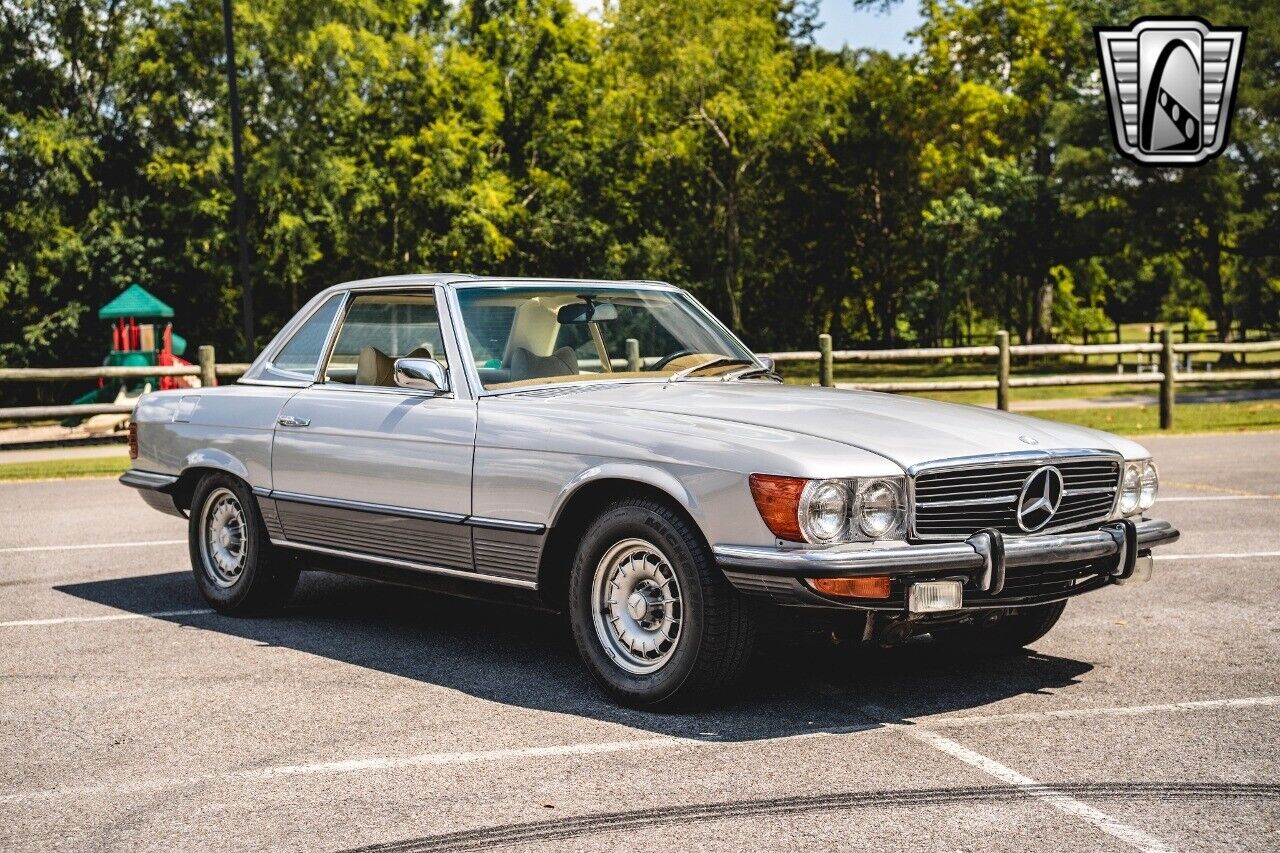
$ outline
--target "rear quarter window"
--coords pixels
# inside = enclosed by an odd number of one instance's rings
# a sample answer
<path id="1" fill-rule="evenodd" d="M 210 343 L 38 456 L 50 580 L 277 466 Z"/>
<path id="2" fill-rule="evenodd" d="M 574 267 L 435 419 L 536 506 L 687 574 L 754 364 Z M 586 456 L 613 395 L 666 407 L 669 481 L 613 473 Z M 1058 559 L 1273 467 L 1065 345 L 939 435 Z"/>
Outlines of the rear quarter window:
<path id="1" fill-rule="evenodd" d="M 342 300 L 342 294 L 335 294 L 326 301 L 294 334 L 276 354 L 270 365 L 275 370 L 298 374 L 309 378 L 313 377 L 319 365 L 332 323 Z"/>

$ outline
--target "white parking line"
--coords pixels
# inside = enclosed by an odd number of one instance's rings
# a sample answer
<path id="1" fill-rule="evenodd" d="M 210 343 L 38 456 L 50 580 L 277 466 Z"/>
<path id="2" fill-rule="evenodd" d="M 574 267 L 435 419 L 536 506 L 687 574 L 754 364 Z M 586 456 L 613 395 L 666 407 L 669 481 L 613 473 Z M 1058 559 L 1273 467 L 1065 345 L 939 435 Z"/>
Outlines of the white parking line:
<path id="1" fill-rule="evenodd" d="M 923 727 L 893 723 L 887 725 L 906 735 L 929 745 L 997 779 L 1017 788 L 1068 815 L 1078 818 L 1121 841 L 1147 853 L 1172 853 L 1172 848 L 1159 839 L 1137 828 L 1124 823 L 1102 811 L 974 751 L 949 738 Z"/>
<path id="2" fill-rule="evenodd" d="M 1232 501 L 1249 500 L 1275 500 L 1280 499 L 1280 495 L 1205 495 L 1203 496 L 1184 496 L 1162 497 L 1157 499 L 1158 504 L 1174 502 Z"/>
<path id="3" fill-rule="evenodd" d="M 1156 560 L 1161 561 L 1194 560 L 1199 559 L 1239 559 L 1269 557 L 1280 557 L 1280 551 L 1259 551 L 1254 552 L 1211 553 L 1199 554 L 1159 554 L 1155 555 Z"/>
<path id="4" fill-rule="evenodd" d="M 0 548 L 0 553 L 24 553 L 50 551 L 85 550 L 111 548 L 125 548 L 151 546 L 187 544 L 186 538 L 176 540 L 156 540 L 125 542 L 100 543 L 10 547 Z"/>
<path id="5" fill-rule="evenodd" d="M 29 800 L 107 794 L 130 794 L 167 789 L 184 785 L 244 781 L 266 781 L 294 776 L 342 774 L 483 763 L 497 763 L 533 758 L 575 757 L 621 752 L 719 746 L 732 747 L 737 742 L 711 738 L 685 738 L 673 736 L 659 736 L 639 739 L 458 752 L 430 752 L 404 756 L 379 756 L 308 764 L 269 766 L 237 771 L 181 777 L 165 777 L 12 792 L 0 796 L 0 804 Z M 1239 699 L 1213 700 L 1120 708 L 1082 709 L 1072 715 L 1139 713 L 1236 707 L 1243 705 L 1280 704 L 1280 697 L 1254 697 Z M 926 719 L 914 724 L 884 722 L 880 725 L 924 739 L 940 749 L 943 741 L 967 753 L 971 751 L 929 730 L 936 724 L 946 725 L 966 718 L 941 718 L 933 721 Z M 817 738 L 834 738 L 868 731 L 864 723 L 843 728 L 775 737 L 772 741 L 807 740 Z M 863 714 L 878 721 L 894 719 L 889 712 L 867 707 Z M 1020 774 L 1014 775 L 1038 787 L 1032 792 L 1039 796 L 1050 790 Z M 1019 715 L 994 715 L 988 717 L 968 719 L 985 721 L 1000 716 L 1011 718 Z M 1014 772 L 978 755 L 994 767 Z M 1072 800 L 1065 795 L 1057 794 L 1065 800 Z M 1154 851 L 1168 848 L 1151 847 Z"/>
<path id="6" fill-rule="evenodd" d="M 377 757 L 299 765 L 271 766 L 219 774 L 207 774 L 178 778 L 140 779 L 114 784 L 99 784 L 11 793 L 0 796 L 0 804 L 35 799 L 44 799 L 57 796 L 82 796 L 111 793 L 132 794 L 165 789 L 190 784 L 205 784 L 213 782 L 260 781 L 303 775 L 326 775 L 508 761 L 521 759 L 592 755 L 608 753 L 670 748 L 680 746 L 714 745 L 719 741 L 702 741 L 673 737 L 654 737 L 631 740 L 461 752 L 427 753 L 405 756 Z"/>
<path id="7" fill-rule="evenodd" d="M 958 727 L 991 723 L 1004 723 L 1024 721 L 1039 721 L 1107 716 L 1130 716 L 1171 711 L 1280 706 L 1280 695 L 1231 699 L 1204 700 L 1135 706 L 1066 709 L 1031 712 L 1018 712 L 1001 714 L 960 716 L 915 720 L 911 722 L 933 729 Z"/>
<path id="8" fill-rule="evenodd" d="M 211 614 L 216 611 L 204 607 L 203 609 L 194 609 L 137 613 L 124 613 L 96 616 L 77 616 L 0 622 L 0 628 L 45 626 L 78 623 L 106 622 L 138 619 L 157 618 Z"/>

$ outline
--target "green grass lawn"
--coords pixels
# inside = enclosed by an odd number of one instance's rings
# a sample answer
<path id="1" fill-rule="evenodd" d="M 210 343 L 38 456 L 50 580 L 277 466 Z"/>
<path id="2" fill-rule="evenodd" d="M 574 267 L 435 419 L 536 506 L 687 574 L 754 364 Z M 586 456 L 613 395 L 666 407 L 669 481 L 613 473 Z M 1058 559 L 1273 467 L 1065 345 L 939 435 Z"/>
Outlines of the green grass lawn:
<path id="1" fill-rule="evenodd" d="M 1280 430 L 1280 401 L 1264 400 L 1240 402 L 1178 404 L 1175 409 L 1173 433 L 1191 433 Z M 1127 435 L 1170 434 L 1159 429 L 1159 410 L 1157 405 L 1088 409 L 1069 409 L 1036 411 L 1028 414 L 1034 417 L 1075 424 Z"/>
<path id="2" fill-rule="evenodd" d="M 130 462 L 126 455 L 80 458 L 11 463 L 0 463 L 0 480 L 65 479 L 72 478 L 118 476 L 128 469 Z"/>
<path id="3" fill-rule="evenodd" d="M 1027 387 L 1011 387 L 1011 401 L 1119 397 L 1135 395 L 1159 395 L 1158 383 L 1124 383 L 1120 384 Z M 861 373 L 836 371 L 836 382 L 863 382 L 920 381 L 987 380 L 995 378 L 993 374 L 981 374 L 970 369 L 965 372 L 947 373 L 919 370 L 912 372 L 887 371 L 876 374 L 864 369 Z M 992 390 L 961 391 L 916 392 L 911 395 L 971 405 L 994 405 L 996 392 Z M 1178 392 L 1227 388 L 1236 389 L 1275 388 L 1276 382 L 1234 382 L 1227 385 L 1178 382 Z M 782 373 L 789 384 L 817 384 L 817 371 L 808 372 L 788 370 Z M 1014 376 L 1036 375 L 1027 370 Z M 1078 371 L 1064 370 L 1064 374 Z"/>

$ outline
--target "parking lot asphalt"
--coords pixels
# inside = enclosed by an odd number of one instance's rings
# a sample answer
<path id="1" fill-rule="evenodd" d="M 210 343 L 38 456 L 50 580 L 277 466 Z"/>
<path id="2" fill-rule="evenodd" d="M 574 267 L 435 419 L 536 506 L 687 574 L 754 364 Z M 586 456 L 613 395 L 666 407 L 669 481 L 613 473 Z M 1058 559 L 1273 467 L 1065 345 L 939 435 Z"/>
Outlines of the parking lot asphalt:
<path id="1" fill-rule="evenodd" d="M 1276 850 L 1280 844 L 1280 433 L 1145 439 L 1161 466 L 1163 489 L 1154 514 L 1174 521 L 1184 538 L 1160 554 L 1152 583 L 1107 589 L 1072 601 L 1057 628 L 1020 658 L 966 661 L 929 642 L 853 657 L 793 647 L 763 650 L 741 695 L 697 713 L 658 715 L 616 708 L 592 690 L 560 618 L 540 612 L 307 573 L 290 607 L 275 617 L 226 618 L 207 611 L 190 580 L 183 521 L 156 513 L 111 479 L 0 485 L 0 850 L 352 850 L 575 849 Z"/>

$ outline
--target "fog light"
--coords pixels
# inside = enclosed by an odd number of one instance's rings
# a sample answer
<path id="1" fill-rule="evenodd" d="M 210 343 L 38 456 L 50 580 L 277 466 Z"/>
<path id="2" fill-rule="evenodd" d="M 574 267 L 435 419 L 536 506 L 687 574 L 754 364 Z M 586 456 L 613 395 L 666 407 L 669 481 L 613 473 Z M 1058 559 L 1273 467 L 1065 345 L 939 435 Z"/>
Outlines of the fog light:
<path id="1" fill-rule="evenodd" d="M 886 576 L 869 576 L 871 577 L 811 579 L 811 583 L 816 590 L 828 595 L 843 597 L 885 599 L 889 597 L 891 588 L 890 578 Z"/>
<path id="2" fill-rule="evenodd" d="M 1128 579 L 1122 580 L 1117 579 L 1116 583 L 1124 585 L 1129 585 L 1145 583 L 1151 579 L 1153 574 L 1153 557 L 1150 555 L 1136 557 L 1134 572 Z"/>
<path id="3" fill-rule="evenodd" d="M 925 613 L 955 610 L 962 608 L 962 581 L 931 581 L 914 583 L 908 589 L 908 610 L 913 613 Z"/>

